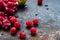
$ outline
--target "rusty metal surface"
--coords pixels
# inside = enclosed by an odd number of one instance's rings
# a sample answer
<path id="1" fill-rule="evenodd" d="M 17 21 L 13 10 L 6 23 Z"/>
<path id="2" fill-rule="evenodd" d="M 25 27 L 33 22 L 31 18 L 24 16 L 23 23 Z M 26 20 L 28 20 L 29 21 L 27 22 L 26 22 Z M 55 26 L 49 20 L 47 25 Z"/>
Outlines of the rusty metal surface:
<path id="1" fill-rule="evenodd" d="M 37 0 L 27 0 L 26 7 L 22 10 L 23 9 L 19 9 L 16 15 L 18 16 L 18 19 L 21 23 L 22 24 L 21 29 L 20 31 L 24 31 L 27 35 L 27 39 L 25 40 L 60 40 L 60 0 L 45 0 L 43 1 L 43 5 L 42 6 L 38 6 L 37 4 Z M 29 31 L 30 30 L 26 29 L 26 25 L 25 24 L 26 20 L 33 20 L 34 18 L 38 18 L 39 20 L 39 24 L 37 28 L 37 35 L 35 37 L 31 36 Z M 11 36 L 10 33 L 2 30 L 0 32 L 0 40 L 20 40 L 17 35 L 15 36 Z"/>

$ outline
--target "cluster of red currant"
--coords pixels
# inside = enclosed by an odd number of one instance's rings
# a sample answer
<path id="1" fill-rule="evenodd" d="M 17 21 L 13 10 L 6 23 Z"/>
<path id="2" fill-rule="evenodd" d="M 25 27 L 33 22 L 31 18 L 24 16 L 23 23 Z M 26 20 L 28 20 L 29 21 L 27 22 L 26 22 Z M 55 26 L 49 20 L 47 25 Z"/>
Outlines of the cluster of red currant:
<path id="1" fill-rule="evenodd" d="M 13 15 L 15 11 L 17 11 L 18 2 L 15 0 L 0 0 L 0 11 L 2 11 L 6 14 L 10 14 Z"/>
<path id="2" fill-rule="evenodd" d="M 16 0 L 0 0 L 0 26 L 2 26 L 2 28 L 7 29 L 8 29 L 8 28 L 12 22 L 13 25 L 14 24 L 15 27 L 17 24 L 18 23 L 20 27 L 20 25 L 19 22 L 17 20 L 17 18 L 12 16 L 7 16 L 9 15 L 13 15 L 15 11 L 16 12 L 17 11 L 18 3 Z M 15 25 L 15 24 L 16 24 L 16 25 Z"/>

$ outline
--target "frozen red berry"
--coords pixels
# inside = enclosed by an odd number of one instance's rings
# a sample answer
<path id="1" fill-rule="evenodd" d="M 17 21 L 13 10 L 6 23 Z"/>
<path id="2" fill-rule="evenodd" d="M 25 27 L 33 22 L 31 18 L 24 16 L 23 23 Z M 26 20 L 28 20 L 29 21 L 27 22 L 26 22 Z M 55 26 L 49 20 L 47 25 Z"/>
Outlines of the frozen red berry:
<path id="1" fill-rule="evenodd" d="M 37 28 L 33 27 L 30 29 L 31 34 L 34 35 L 36 34 L 36 29 Z"/>
<path id="2" fill-rule="evenodd" d="M 2 1 L 0 1 L 0 6 L 3 6 L 4 2 Z"/>
<path id="3" fill-rule="evenodd" d="M 4 18 L 3 23 L 9 23 L 11 22 L 7 19 L 5 19 Z"/>
<path id="4" fill-rule="evenodd" d="M 9 19 L 13 17 L 14 16 L 10 16 L 8 17 Z"/>
<path id="5" fill-rule="evenodd" d="M 25 39 L 26 38 L 26 34 L 23 32 L 19 32 L 19 34 L 18 34 L 20 38 Z"/>
<path id="6" fill-rule="evenodd" d="M 38 19 L 34 19 L 33 22 L 33 24 L 38 25 Z"/>
<path id="7" fill-rule="evenodd" d="M 29 19 L 27 22 L 26 20 L 26 24 L 28 27 L 32 26 L 32 23 Z"/>
<path id="8" fill-rule="evenodd" d="M 17 30 L 15 27 L 12 27 L 10 30 L 11 35 L 12 34 L 16 34 Z"/>
<path id="9" fill-rule="evenodd" d="M 8 6 L 5 2 L 4 5 L 5 8 L 8 7 Z"/>
<path id="10" fill-rule="evenodd" d="M 10 8 L 6 7 L 5 8 L 4 12 L 7 14 L 8 13 L 8 9 Z"/>
<path id="11" fill-rule="evenodd" d="M 13 10 L 17 11 L 17 8 L 15 7 L 13 7 Z"/>
<path id="12" fill-rule="evenodd" d="M 40 4 L 41 5 L 43 1 L 44 0 L 38 0 L 38 4 Z"/>
<path id="13" fill-rule="evenodd" d="M 12 17 L 14 16 L 9 16 L 9 19 Z"/>
<path id="14" fill-rule="evenodd" d="M 9 13 L 13 15 L 15 11 L 16 10 L 10 9 L 9 8 Z"/>
<path id="15" fill-rule="evenodd" d="M 20 29 L 21 24 L 19 22 L 15 22 L 14 25 L 17 29 Z"/>
<path id="16" fill-rule="evenodd" d="M 5 15 L 5 13 L 4 12 L 0 12 L 0 15 L 4 17 Z"/>
<path id="17" fill-rule="evenodd" d="M 9 25 L 9 23 L 4 23 L 2 27 L 5 29 L 8 29 Z"/>
<path id="18" fill-rule="evenodd" d="M 3 17 L 8 20 L 8 16 Z"/>
<path id="19" fill-rule="evenodd" d="M 0 21 L 3 21 L 4 19 L 4 17 L 0 16 Z"/>
<path id="20" fill-rule="evenodd" d="M 17 18 L 13 17 L 10 18 L 11 23 L 13 23 L 17 22 Z"/>
<path id="21" fill-rule="evenodd" d="M 9 1 L 7 4 L 8 8 L 12 8 L 14 3 Z"/>
<path id="22" fill-rule="evenodd" d="M 4 8 L 4 2 L 2 1 L 0 1 L 0 10 L 3 10 Z"/>
<path id="23" fill-rule="evenodd" d="M 16 11 L 11 8 L 6 7 L 4 11 L 5 11 L 5 13 L 9 15 L 13 15 L 14 13 Z"/>
<path id="24" fill-rule="evenodd" d="M 7 1 L 9 0 L 4 0 L 5 3 L 9 2 Z"/>

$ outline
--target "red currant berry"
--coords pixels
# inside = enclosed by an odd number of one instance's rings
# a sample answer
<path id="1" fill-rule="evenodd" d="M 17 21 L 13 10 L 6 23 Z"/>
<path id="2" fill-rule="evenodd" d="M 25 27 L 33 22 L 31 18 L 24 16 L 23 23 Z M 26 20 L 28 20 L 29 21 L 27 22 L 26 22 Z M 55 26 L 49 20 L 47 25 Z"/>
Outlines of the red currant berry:
<path id="1" fill-rule="evenodd" d="M 7 4 L 8 8 L 12 8 L 14 4 L 14 3 L 9 1 Z"/>
<path id="2" fill-rule="evenodd" d="M 38 19 L 34 19 L 33 22 L 33 24 L 38 25 Z"/>
<path id="3" fill-rule="evenodd" d="M 36 34 L 36 29 L 37 28 L 33 27 L 30 29 L 31 34 L 34 35 Z"/>
<path id="4" fill-rule="evenodd" d="M 7 14 L 9 14 L 9 8 L 7 7 L 6 6 L 4 12 Z"/>
<path id="5" fill-rule="evenodd" d="M 14 10 L 11 8 L 6 7 L 5 10 L 6 14 L 11 15 L 13 15 L 15 11 L 16 10 Z"/>
<path id="6" fill-rule="evenodd" d="M 8 5 L 4 3 L 4 6 L 5 8 L 9 6 Z"/>
<path id="7" fill-rule="evenodd" d="M 0 21 L 3 21 L 4 19 L 4 17 L 0 16 Z"/>
<path id="8" fill-rule="evenodd" d="M 15 22 L 14 25 L 17 29 L 20 29 L 21 24 L 19 22 Z"/>
<path id="9" fill-rule="evenodd" d="M 19 37 L 23 39 L 27 38 L 26 37 L 26 34 L 23 32 L 19 32 Z"/>
<path id="10" fill-rule="evenodd" d="M 5 29 L 8 29 L 9 25 L 9 23 L 4 23 L 2 27 Z"/>
<path id="11" fill-rule="evenodd" d="M 0 10 L 3 10 L 4 8 L 4 2 L 1 2 L 0 0 Z"/>
<path id="12" fill-rule="evenodd" d="M 5 19 L 4 18 L 3 23 L 9 23 L 11 22 L 7 19 Z"/>
<path id="13" fill-rule="evenodd" d="M 17 30 L 15 27 L 12 27 L 10 30 L 11 35 L 12 34 L 16 34 Z"/>
<path id="14" fill-rule="evenodd" d="M 5 13 L 4 12 L 0 12 L 0 15 L 4 17 L 5 15 Z"/>
<path id="15" fill-rule="evenodd" d="M 15 11 L 16 10 L 10 9 L 9 8 L 9 12 L 8 10 L 9 14 L 12 14 L 13 15 Z"/>
<path id="16" fill-rule="evenodd" d="M 28 20 L 27 22 L 26 20 L 26 24 L 28 27 L 32 26 L 32 22 Z"/>
<path id="17" fill-rule="evenodd" d="M 17 22 L 17 18 L 13 17 L 10 18 L 11 23 L 13 23 Z"/>
<path id="18" fill-rule="evenodd" d="M 44 0 L 38 0 L 38 4 L 40 4 L 41 5 L 43 1 Z"/>

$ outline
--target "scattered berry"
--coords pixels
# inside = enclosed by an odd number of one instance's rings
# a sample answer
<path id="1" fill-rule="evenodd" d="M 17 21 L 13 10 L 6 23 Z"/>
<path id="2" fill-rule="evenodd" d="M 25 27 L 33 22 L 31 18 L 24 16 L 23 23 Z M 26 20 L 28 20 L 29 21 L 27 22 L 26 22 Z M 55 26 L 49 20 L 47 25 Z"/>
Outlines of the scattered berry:
<path id="1" fill-rule="evenodd" d="M 37 28 L 33 27 L 30 29 L 31 34 L 34 35 L 36 34 L 36 29 Z"/>
<path id="2" fill-rule="evenodd" d="M 32 25 L 32 23 L 29 19 L 27 22 L 26 20 L 26 25 L 29 27 L 33 26 Z"/>
<path id="3" fill-rule="evenodd" d="M 38 4 L 41 5 L 43 1 L 44 0 L 38 0 Z"/>
<path id="4" fill-rule="evenodd" d="M 19 34 L 18 34 L 20 38 L 25 39 L 26 38 L 26 34 L 23 32 L 19 32 Z"/>
<path id="5" fill-rule="evenodd" d="M 33 24 L 38 25 L 38 19 L 34 19 L 33 22 Z"/>
<path id="6" fill-rule="evenodd" d="M 8 8 L 4 11 L 8 14 L 13 15 L 15 11 L 16 10 L 10 9 L 12 8 Z"/>

